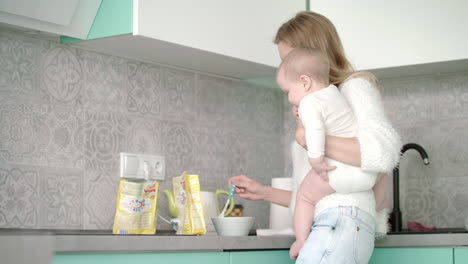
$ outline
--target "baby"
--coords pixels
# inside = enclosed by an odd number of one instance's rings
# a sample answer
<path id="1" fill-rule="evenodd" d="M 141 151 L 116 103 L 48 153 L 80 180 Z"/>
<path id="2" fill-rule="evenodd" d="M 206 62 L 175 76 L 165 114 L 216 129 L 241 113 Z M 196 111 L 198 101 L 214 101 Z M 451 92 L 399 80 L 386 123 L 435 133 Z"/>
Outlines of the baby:
<path id="1" fill-rule="evenodd" d="M 329 85 L 329 63 L 326 57 L 315 49 L 293 49 L 284 59 L 277 72 L 277 82 L 280 87 L 288 96 L 289 102 L 298 109 L 299 118 L 305 129 L 305 140 L 307 147 L 308 158 L 312 168 L 316 173 L 308 173 L 298 190 L 294 214 L 294 229 L 296 240 L 290 251 L 291 257 L 295 258 L 298 254 L 309 234 L 315 214 L 315 204 L 322 198 L 335 192 L 342 193 L 360 192 L 374 188 L 378 210 L 385 204 L 385 194 L 386 180 L 374 173 L 364 171 L 359 168 L 330 159 L 324 157 L 326 135 L 349 138 L 357 136 L 358 128 L 354 115 L 346 100 L 335 85 Z"/>

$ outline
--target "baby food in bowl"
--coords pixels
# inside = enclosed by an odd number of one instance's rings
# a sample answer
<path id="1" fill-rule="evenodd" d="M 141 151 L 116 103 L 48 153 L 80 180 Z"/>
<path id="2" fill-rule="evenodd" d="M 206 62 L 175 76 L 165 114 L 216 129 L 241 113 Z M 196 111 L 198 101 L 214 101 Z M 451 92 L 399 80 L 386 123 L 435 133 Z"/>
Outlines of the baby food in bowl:
<path id="1" fill-rule="evenodd" d="M 220 236 L 248 236 L 249 232 L 254 224 L 255 217 L 214 217 L 211 218 L 217 233 Z"/>

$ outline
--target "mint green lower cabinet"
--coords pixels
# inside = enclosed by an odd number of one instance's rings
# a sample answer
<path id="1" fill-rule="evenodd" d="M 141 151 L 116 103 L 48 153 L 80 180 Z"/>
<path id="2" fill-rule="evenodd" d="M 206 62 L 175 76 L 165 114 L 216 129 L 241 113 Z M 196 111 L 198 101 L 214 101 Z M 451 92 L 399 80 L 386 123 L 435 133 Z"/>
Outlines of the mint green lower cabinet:
<path id="1" fill-rule="evenodd" d="M 192 263 L 215 264 L 229 264 L 229 252 L 201 252 L 197 253 L 143 253 L 121 254 L 74 254 L 54 255 L 53 264 L 126 264 L 137 263 L 160 264 L 183 264 Z"/>
<path id="2" fill-rule="evenodd" d="M 275 250 L 271 251 L 253 251 L 231 252 L 210 252 L 188 253 L 133 253 L 111 254 L 66 254 L 54 255 L 53 264 L 118 264 L 139 263 L 162 264 L 183 264 L 192 263 L 215 264 L 247 264 L 251 263 L 260 264 L 282 264 L 295 263 L 289 257 L 289 250 Z"/>
<path id="3" fill-rule="evenodd" d="M 252 263 L 259 264 L 292 264 L 295 262 L 289 258 L 289 250 L 272 250 L 268 251 L 251 251 L 229 252 L 204 252 L 182 253 L 134 253 L 112 254 L 68 254 L 54 255 L 53 264 L 119 264 L 138 263 L 161 264 L 181 264 L 192 263 L 215 264 L 248 264 Z M 428 264 L 468 264 L 468 248 L 376 248 L 369 263 L 370 264 L 417 264 L 421 263 Z"/>
<path id="4" fill-rule="evenodd" d="M 259 264 L 286 264 L 296 262 L 289 258 L 289 250 L 278 250 L 274 251 L 252 251 L 234 252 L 230 252 L 230 264 L 248 264 L 252 263 Z"/>
<path id="5" fill-rule="evenodd" d="M 468 248 L 455 248 L 454 251 L 454 264 L 464 264 L 468 263 Z"/>
<path id="6" fill-rule="evenodd" d="M 450 264 L 454 263 L 453 254 L 453 248 L 376 248 L 369 263 L 370 264 L 415 264 L 419 263 L 430 264 Z"/>

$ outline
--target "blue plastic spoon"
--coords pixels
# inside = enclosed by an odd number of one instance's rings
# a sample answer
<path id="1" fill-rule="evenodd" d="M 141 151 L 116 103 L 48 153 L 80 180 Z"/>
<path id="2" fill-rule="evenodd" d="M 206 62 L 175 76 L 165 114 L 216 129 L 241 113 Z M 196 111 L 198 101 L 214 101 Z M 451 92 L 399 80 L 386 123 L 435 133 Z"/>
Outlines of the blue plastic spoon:
<path id="1" fill-rule="evenodd" d="M 232 197 L 235 190 L 235 184 L 232 184 L 230 190 L 227 200 L 224 207 L 223 208 L 223 209 L 219 215 L 217 216 L 220 217 L 224 217 L 224 215 L 225 213 L 229 203 Z"/>

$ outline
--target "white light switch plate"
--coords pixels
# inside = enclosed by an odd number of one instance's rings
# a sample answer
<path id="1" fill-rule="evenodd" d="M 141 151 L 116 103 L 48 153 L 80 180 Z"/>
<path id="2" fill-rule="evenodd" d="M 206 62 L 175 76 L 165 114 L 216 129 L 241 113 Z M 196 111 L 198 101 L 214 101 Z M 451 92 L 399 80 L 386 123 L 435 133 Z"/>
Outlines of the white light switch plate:
<path id="1" fill-rule="evenodd" d="M 159 180 L 165 180 L 165 160 L 164 156 L 149 155 L 143 154 L 129 153 L 125 153 L 121 152 L 120 155 L 120 178 L 128 178 L 145 179 L 148 174 L 148 179 Z"/>

